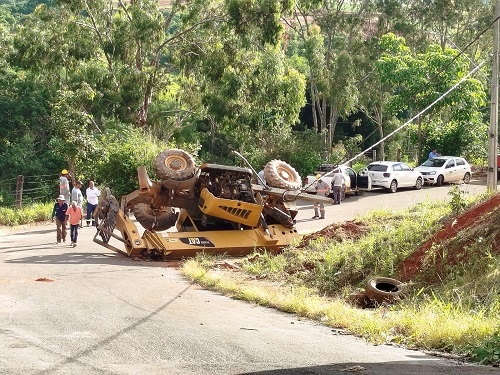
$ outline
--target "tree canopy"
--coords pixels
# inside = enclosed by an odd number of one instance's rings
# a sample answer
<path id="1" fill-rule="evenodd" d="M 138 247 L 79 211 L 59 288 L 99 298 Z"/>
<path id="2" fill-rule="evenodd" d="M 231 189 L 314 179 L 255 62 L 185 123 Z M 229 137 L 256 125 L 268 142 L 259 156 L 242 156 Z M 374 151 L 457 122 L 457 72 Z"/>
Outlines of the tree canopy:
<path id="1" fill-rule="evenodd" d="M 118 189 L 118 196 L 136 188 L 134 163 L 152 164 L 155 152 L 167 147 L 184 147 L 201 161 L 242 164 L 230 151 L 241 151 L 255 167 L 277 157 L 289 161 L 302 175 L 311 172 L 319 162 L 341 162 L 374 143 L 427 106 L 465 76 L 471 68 L 487 58 L 491 52 L 493 1 L 459 0 L 452 2 L 345 0 L 242 0 L 174 0 L 165 8 L 155 0 L 108 1 L 100 0 L 5 1 L 0 1 L 0 70 L 1 156 L 0 200 L 8 204 L 11 200 L 1 181 L 21 174 L 56 173 L 66 167 L 77 176 L 94 179 Z M 416 164 L 431 146 L 481 163 L 486 158 L 486 131 L 490 66 L 486 65 L 422 116 L 406 131 L 379 145 L 378 159 L 390 159 L 400 155 Z"/>

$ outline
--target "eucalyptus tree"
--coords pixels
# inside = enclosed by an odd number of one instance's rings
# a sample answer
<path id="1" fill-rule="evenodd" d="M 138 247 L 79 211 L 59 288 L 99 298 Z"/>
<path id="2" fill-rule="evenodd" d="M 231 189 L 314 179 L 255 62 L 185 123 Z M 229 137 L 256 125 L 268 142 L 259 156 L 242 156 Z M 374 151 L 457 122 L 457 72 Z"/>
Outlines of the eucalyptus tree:
<path id="1" fill-rule="evenodd" d="M 491 50 L 491 34 L 478 38 L 491 24 L 495 0 L 437 0 L 433 1 L 419 0 L 386 0 L 377 2 L 378 15 L 377 20 L 377 27 L 380 36 L 390 32 L 405 38 L 408 46 L 419 52 L 423 51 L 429 43 L 438 43 L 443 51 L 447 47 L 464 50 L 468 47 L 468 56 L 475 62 L 477 56 Z"/>
<path id="2" fill-rule="evenodd" d="M 365 37 L 366 27 L 374 12 L 373 1 L 367 0 L 354 1 L 334 0 L 297 0 L 294 10 L 293 17 L 285 19 L 289 32 L 299 35 L 305 46 L 305 54 L 309 64 L 309 85 L 314 129 L 325 134 L 324 140 L 329 154 L 333 140 L 336 124 L 339 118 L 345 118 L 356 110 L 359 91 L 356 83 L 360 78 L 354 62 L 356 52 L 361 40 Z"/>
<path id="3" fill-rule="evenodd" d="M 161 128 L 166 123 L 178 128 L 189 116 L 204 118 L 203 102 L 190 96 L 196 92 L 190 83 L 195 76 L 197 60 L 187 58 L 191 56 L 205 56 L 204 51 L 211 48 L 213 40 L 221 30 L 231 30 L 242 42 L 238 48 L 246 48 L 277 44 L 283 28 L 279 21 L 282 13 L 290 7 L 289 1 L 228 1 L 176 0 L 171 2 L 168 8 L 160 9 L 157 0 L 138 0 L 113 2 L 102 0 L 58 0 L 55 7 L 39 6 L 24 22 L 16 34 L 16 63 L 18 67 L 32 71 L 53 95 L 48 101 L 52 110 L 51 125 L 65 145 L 66 160 L 71 163 L 79 157 L 76 146 L 91 154 L 92 136 L 106 130 L 106 125 L 118 122 L 132 123 L 145 130 L 150 130 L 150 109 L 154 109 L 154 128 L 167 135 L 173 134 Z M 195 37 L 201 30 L 207 37 L 203 39 Z M 262 80 L 253 84 L 269 84 Z"/>
<path id="4" fill-rule="evenodd" d="M 366 80 L 371 88 L 371 94 L 364 97 L 362 102 L 364 110 L 376 123 L 381 140 L 387 135 L 388 126 L 396 120 L 405 121 L 401 114 L 409 112 L 413 115 L 422 113 L 418 123 L 419 160 L 421 156 L 421 142 L 425 138 L 427 147 L 436 146 L 443 152 L 464 154 L 471 140 L 479 140 L 478 131 L 482 126 L 480 109 L 485 105 L 485 89 L 479 80 L 472 78 L 465 80 L 458 89 L 452 91 L 437 102 L 435 101 L 450 89 L 468 73 L 469 67 L 468 61 L 455 50 L 448 48 L 444 51 L 437 45 L 430 45 L 425 52 L 415 54 L 407 47 L 403 38 L 390 33 L 381 37 L 377 47 L 380 54 L 373 65 L 373 71 Z M 379 150 L 380 158 L 384 160 L 385 142 L 381 142 Z"/>

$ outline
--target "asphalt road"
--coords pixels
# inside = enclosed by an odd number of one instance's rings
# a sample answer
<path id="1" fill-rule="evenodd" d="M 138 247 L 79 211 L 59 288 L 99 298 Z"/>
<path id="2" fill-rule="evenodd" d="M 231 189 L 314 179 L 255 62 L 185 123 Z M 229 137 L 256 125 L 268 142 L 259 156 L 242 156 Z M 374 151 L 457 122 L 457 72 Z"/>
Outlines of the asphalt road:
<path id="1" fill-rule="evenodd" d="M 311 219 L 314 214 L 312 202 L 300 200 L 296 202 L 298 209 L 297 222 L 296 227 L 300 233 L 306 233 L 319 230 L 329 224 L 336 222 L 340 222 L 354 219 L 372 210 L 377 209 L 399 210 L 419 203 L 439 201 L 449 201 L 451 198 L 450 191 L 453 185 L 445 184 L 439 187 L 435 186 L 424 185 L 422 189 L 418 190 L 410 188 L 401 189 L 394 193 L 389 193 L 384 189 L 378 189 L 367 192 L 361 196 L 356 196 L 352 194 L 347 195 L 345 200 L 339 205 L 325 205 L 325 220 Z M 469 184 L 465 184 L 459 185 L 464 198 L 475 195 L 486 193 L 486 177 L 474 177 Z"/>
<path id="2" fill-rule="evenodd" d="M 0 228 L 0 374 L 62 374 L 66 375 L 101 374 L 340 374 L 348 372 L 360 372 L 367 375 L 424 374 L 473 374 L 478 375 L 500 373 L 496 368 L 464 365 L 454 361 L 390 346 L 373 346 L 360 339 L 292 315 L 234 300 L 203 289 L 183 278 L 174 262 L 147 262 L 126 258 L 92 242 L 94 228 L 81 228 L 78 246 L 74 249 L 66 244 L 56 245 L 55 223 L 10 230 Z M 313 209 L 305 203 L 300 206 L 298 225 L 308 230 L 333 221 L 352 219 L 367 208 L 388 205 L 394 209 L 428 199 L 446 199 L 447 187 L 395 193 L 368 193 L 362 197 L 351 197 L 339 206 L 327 207 L 327 220 L 308 221 Z"/>

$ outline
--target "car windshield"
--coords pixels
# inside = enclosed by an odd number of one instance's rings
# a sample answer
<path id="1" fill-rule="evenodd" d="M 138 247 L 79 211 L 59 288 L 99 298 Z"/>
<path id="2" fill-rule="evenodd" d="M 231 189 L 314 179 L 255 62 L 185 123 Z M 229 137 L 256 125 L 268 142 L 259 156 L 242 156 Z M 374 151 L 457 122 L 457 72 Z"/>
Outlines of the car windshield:
<path id="1" fill-rule="evenodd" d="M 370 171 L 374 171 L 378 172 L 378 171 L 382 172 L 386 172 L 387 171 L 387 167 L 386 165 L 376 164 L 371 164 L 366 168 Z"/>
<path id="2" fill-rule="evenodd" d="M 441 167 L 446 163 L 446 159 L 443 159 L 435 158 L 433 159 L 429 159 L 424 162 L 421 166 L 428 167 L 437 167 L 437 168 Z"/>

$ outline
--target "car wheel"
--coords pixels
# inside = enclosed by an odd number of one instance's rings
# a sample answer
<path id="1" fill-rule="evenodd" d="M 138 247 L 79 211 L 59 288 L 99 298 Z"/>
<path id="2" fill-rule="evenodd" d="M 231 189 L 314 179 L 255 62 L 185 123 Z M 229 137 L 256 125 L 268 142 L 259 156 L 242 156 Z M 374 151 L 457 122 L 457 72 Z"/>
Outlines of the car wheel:
<path id="1" fill-rule="evenodd" d="M 342 188 L 340 194 L 340 200 L 343 201 L 345 200 L 346 194 L 346 185 L 344 185 L 346 184 L 342 185 Z"/>
<path id="2" fill-rule="evenodd" d="M 466 185 L 467 184 L 470 182 L 471 178 L 470 172 L 469 174 L 468 171 L 464 176 L 463 181 Z"/>
<path id="3" fill-rule="evenodd" d="M 416 190 L 420 190 L 421 189 L 423 185 L 423 181 L 421 177 L 417 178 L 417 179 L 416 183 L 414 187 Z"/>
<path id="4" fill-rule="evenodd" d="M 439 175 L 437 178 L 436 183 L 437 186 L 441 186 L 442 185 L 444 181 L 444 177 L 443 175 Z"/>
<path id="5" fill-rule="evenodd" d="M 272 187 L 285 189 L 292 190 L 296 190 L 300 189 L 302 185 L 302 181 L 300 176 L 296 170 L 292 166 L 285 162 L 280 160 L 272 160 L 267 163 L 264 169 L 264 176 L 267 184 Z"/>
<path id="6" fill-rule="evenodd" d="M 163 208 L 160 210 L 155 210 L 149 205 L 143 203 L 139 203 L 134 206 L 132 210 L 136 219 L 145 229 L 150 230 L 161 231 L 166 230 L 170 228 L 175 225 L 177 218 L 177 214 L 173 208 L 167 207 Z"/>
<path id="7" fill-rule="evenodd" d="M 399 281 L 391 278 L 378 277 L 369 280 L 365 287 L 365 294 L 369 299 L 378 303 L 391 302 L 404 298 L 406 290 L 405 285 Z"/>
<path id="8" fill-rule="evenodd" d="M 395 193 L 397 190 L 397 182 L 396 180 L 392 180 L 390 185 L 388 189 L 389 192 L 391 193 Z"/>

